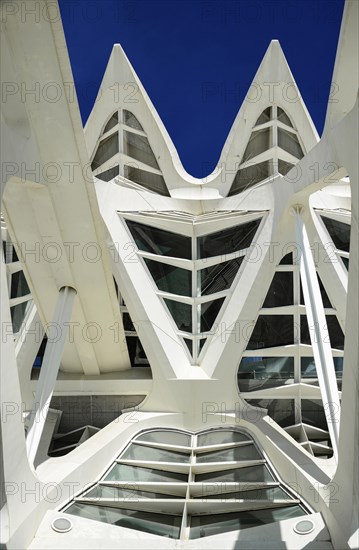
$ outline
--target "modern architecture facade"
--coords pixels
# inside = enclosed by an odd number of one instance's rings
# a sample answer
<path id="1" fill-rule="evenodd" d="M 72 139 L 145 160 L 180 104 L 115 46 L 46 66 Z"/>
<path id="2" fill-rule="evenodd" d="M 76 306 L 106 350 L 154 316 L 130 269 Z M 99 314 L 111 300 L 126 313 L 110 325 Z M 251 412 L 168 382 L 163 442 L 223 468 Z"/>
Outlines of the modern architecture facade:
<path id="1" fill-rule="evenodd" d="M 1 542 L 6 549 L 155 548 L 293 548 L 332 549 L 358 548 L 358 278 L 358 2 L 348 0 L 345 5 L 323 135 L 319 137 L 277 39 L 270 43 L 227 138 L 215 171 L 204 179 L 193 178 L 184 169 L 168 133 L 120 45 L 114 45 L 92 112 L 83 129 L 58 6 L 54 1 L 29 2 L 40 17 L 23 18 L 24 2 L 2 3 L 2 116 L 1 411 L 2 475 Z"/>

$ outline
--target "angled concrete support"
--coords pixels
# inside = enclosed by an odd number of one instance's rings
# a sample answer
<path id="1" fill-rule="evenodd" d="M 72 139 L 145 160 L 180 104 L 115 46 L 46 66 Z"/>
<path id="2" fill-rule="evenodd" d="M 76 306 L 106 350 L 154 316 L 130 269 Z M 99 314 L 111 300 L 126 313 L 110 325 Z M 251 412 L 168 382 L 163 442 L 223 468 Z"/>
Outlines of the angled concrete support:
<path id="1" fill-rule="evenodd" d="M 335 371 L 325 314 L 314 262 L 306 229 L 301 214 L 301 206 L 293 208 L 296 224 L 297 241 L 300 255 L 300 272 L 301 278 L 312 347 L 315 361 L 324 410 L 333 447 L 334 455 L 337 459 L 338 453 L 340 410 L 340 403 Z"/>
<path id="2" fill-rule="evenodd" d="M 53 325 L 57 330 L 57 337 L 53 341 L 49 340 L 47 344 L 36 392 L 34 405 L 30 415 L 29 424 L 29 429 L 26 442 L 28 456 L 30 463 L 34 462 L 50 403 L 57 377 L 65 344 L 74 301 L 77 292 L 72 288 L 68 287 L 64 287 L 60 289 L 53 321 Z"/>

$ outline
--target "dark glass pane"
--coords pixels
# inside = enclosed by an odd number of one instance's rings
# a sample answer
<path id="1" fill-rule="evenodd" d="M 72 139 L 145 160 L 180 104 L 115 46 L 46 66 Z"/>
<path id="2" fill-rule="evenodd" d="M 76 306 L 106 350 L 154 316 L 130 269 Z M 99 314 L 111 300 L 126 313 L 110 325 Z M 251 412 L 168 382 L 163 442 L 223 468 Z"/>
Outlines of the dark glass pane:
<path id="1" fill-rule="evenodd" d="M 140 250 L 160 255 L 170 256 L 187 259 L 191 259 L 191 238 L 167 231 L 128 220 L 126 222 L 137 246 Z"/>
<path id="2" fill-rule="evenodd" d="M 327 315 L 326 318 L 327 325 L 331 346 L 333 348 L 343 350 L 344 348 L 344 335 L 337 318 L 335 315 Z"/>
<path id="3" fill-rule="evenodd" d="M 129 447 L 121 456 L 121 460 L 132 460 L 141 461 L 158 462 L 189 463 L 189 456 L 190 455 L 169 450 L 154 448 L 148 446 L 138 445 L 134 443 L 129 446 Z"/>
<path id="4" fill-rule="evenodd" d="M 192 306 L 187 304 L 167 299 L 164 299 L 165 302 L 179 330 L 186 332 L 192 333 Z"/>
<path id="5" fill-rule="evenodd" d="M 274 481 L 273 477 L 266 466 L 264 464 L 260 465 L 229 470 L 206 473 L 200 474 L 196 474 L 195 479 L 196 482 L 216 481 L 223 482 L 257 482 Z"/>
<path id="6" fill-rule="evenodd" d="M 170 430 L 155 430 L 157 431 L 146 432 L 138 436 L 136 440 L 140 441 L 144 441 L 154 443 L 166 444 L 184 446 L 190 446 L 191 442 L 191 435 L 181 432 Z"/>
<path id="7" fill-rule="evenodd" d="M 337 249 L 347 252 L 349 252 L 350 238 L 350 225 L 344 223 L 327 217 L 322 214 L 322 218 L 328 232 L 333 242 Z"/>
<path id="8" fill-rule="evenodd" d="M 271 128 L 267 128 L 252 132 L 250 139 L 243 155 L 242 162 L 243 163 L 248 161 L 267 150 L 271 147 L 270 137 L 271 133 Z"/>
<path id="9" fill-rule="evenodd" d="M 157 161 L 147 138 L 147 137 L 135 134 L 131 132 L 125 131 L 123 133 L 123 150 L 124 154 L 156 169 L 160 169 L 159 168 Z"/>
<path id="10" fill-rule="evenodd" d="M 169 472 L 161 470 L 156 470 L 148 468 L 132 466 L 123 464 L 115 464 L 103 480 L 108 481 L 129 481 L 133 482 L 137 481 L 152 482 L 187 482 L 188 478 L 188 475 L 174 472 Z"/>
<path id="11" fill-rule="evenodd" d="M 292 155 L 300 160 L 304 155 L 303 151 L 297 137 L 294 133 L 278 128 L 278 146 Z"/>
<path id="12" fill-rule="evenodd" d="M 144 260 L 159 290 L 175 294 L 187 296 L 191 296 L 192 289 L 191 286 L 191 271 L 183 269 L 170 265 L 151 260 L 145 258 Z"/>
<path id="13" fill-rule="evenodd" d="M 145 171 L 140 169 L 133 166 L 124 165 L 124 177 L 129 180 L 139 184 L 151 191 L 159 194 L 165 196 L 170 196 L 163 177 L 160 175 Z"/>
<path id="14" fill-rule="evenodd" d="M 118 165 L 117 165 L 112 168 L 101 173 L 96 175 L 97 178 L 107 182 L 108 181 L 112 180 L 114 178 L 119 175 L 119 169 Z"/>
<path id="15" fill-rule="evenodd" d="M 147 357 L 140 341 L 137 336 L 126 336 L 126 342 L 128 349 L 129 356 L 132 368 L 133 367 L 148 366 L 149 364 Z"/>
<path id="16" fill-rule="evenodd" d="M 277 272 L 274 276 L 268 292 L 263 305 L 264 308 L 269 308 L 289 305 L 293 305 L 293 273 L 289 272 Z"/>
<path id="17" fill-rule="evenodd" d="M 184 341 L 189 351 L 190 355 L 194 354 L 193 353 L 193 344 L 192 340 L 186 339 L 184 339 Z"/>
<path id="18" fill-rule="evenodd" d="M 228 194 L 228 197 L 239 193 L 268 178 L 268 177 L 272 175 L 273 171 L 272 161 L 265 161 L 260 163 L 248 166 L 244 168 L 238 170 Z"/>
<path id="19" fill-rule="evenodd" d="M 283 385 L 294 379 L 294 357 L 243 357 L 239 365 L 238 380 L 239 390 L 243 392 L 259 390 Z"/>
<path id="20" fill-rule="evenodd" d="M 124 109 L 123 112 L 123 123 L 130 127 L 138 130 L 143 131 L 143 128 L 136 117 L 129 111 Z"/>
<path id="21" fill-rule="evenodd" d="M 92 170 L 95 170 L 115 155 L 118 151 L 118 136 L 117 132 L 112 135 L 102 140 L 99 144 L 91 165 Z"/>
<path id="22" fill-rule="evenodd" d="M 225 430 L 215 430 L 199 435 L 197 439 L 197 446 L 206 446 L 222 444 L 244 442 L 251 441 L 251 439 L 246 435 L 240 432 Z"/>
<path id="23" fill-rule="evenodd" d="M 256 399 L 252 400 L 247 400 L 248 403 L 254 406 L 263 408 L 268 410 L 268 415 L 274 420 L 282 427 L 286 427 L 295 424 L 295 409 L 294 411 L 295 404 L 294 400 L 288 399 Z"/>
<path id="24" fill-rule="evenodd" d="M 332 305 L 326 292 L 323 284 L 320 278 L 317 273 L 318 281 L 319 285 L 323 304 L 324 309 L 325 308 L 330 308 L 333 306 Z M 300 282 L 300 304 L 304 304 L 304 297 L 302 285 L 302 282 Z"/>
<path id="25" fill-rule="evenodd" d="M 257 125 L 268 123 L 271 118 L 271 107 L 267 107 L 258 118 L 255 124 L 255 126 L 259 126 Z"/>
<path id="26" fill-rule="evenodd" d="M 37 355 L 33 364 L 33 368 L 41 368 L 46 347 L 47 342 L 47 338 L 46 334 L 45 334 L 41 343 L 39 350 L 38 349 Z"/>
<path id="27" fill-rule="evenodd" d="M 11 293 L 10 297 L 13 298 L 21 297 L 30 294 L 30 290 L 29 288 L 23 271 L 22 270 L 12 274 L 11 279 Z"/>
<path id="28" fill-rule="evenodd" d="M 323 406 L 322 400 L 308 400 L 302 399 L 301 404 L 302 422 L 319 428 L 324 430 L 328 430 L 328 427 Z M 335 413 L 334 409 L 332 413 Z"/>
<path id="29" fill-rule="evenodd" d="M 115 525 L 122 527 L 175 539 L 179 538 L 182 516 L 159 514 L 133 510 L 117 509 L 113 507 L 103 506 L 98 506 L 91 504 L 87 504 L 73 503 L 66 511 L 66 513 L 75 515 L 80 517 Z"/>
<path id="30" fill-rule="evenodd" d="M 173 495 L 158 493 L 136 489 L 135 483 L 134 485 L 129 484 L 128 486 L 123 488 L 115 487 L 104 485 L 98 485 L 92 489 L 87 493 L 82 495 L 83 497 L 96 499 L 103 498 L 107 498 L 117 500 L 124 499 L 127 501 L 135 500 L 134 501 L 145 498 L 149 499 L 166 498 L 174 498 Z"/>
<path id="31" fill-rule="evenodd" d="M 206 338 L 202 338 L 204 339 L 200 339 L 199 342 L 199 353 L 201 352 L 204 345 L 206 341 Z"/>
<path id="32" fill-rule="evenodd" d="M 342 261 L 343 261 L 344 265 L 349 272 L 349 258 L 341 257 Z"/>
<path id="33" fill-rule="evenodd" d="M 293 263 L 293 253 L 291 252 L 283 256 L 283 257 L 279 263 L 279 265 L 292 265 Z"/>
<path id="34" fill-rule="evenodd" d="M 278 120 L 284 124 L 285 124 L 288 126 L 293 127 L 293 126 L 288 116 L 285 112 L 284 110 L 279 107 L 277 107 L 277 120 Z"/>
<path id="35" fill-rule="evenodd" d="M 204 258 L 218 256 L 222 256 L 222 258 L 226 255 L 249 247 L 251 244 L 260 223 L 260 220 L 255 220 L 250 222 L 214 233 L 207 235 L 198 238 L 198 258 Z"/>
<path id="36" fill-rule="evenodd" d="M 13 333 L 16 334 L 20 329 L 30 303 L 32 303 L 32 299 L 27 301 L 16 305 L 10 308 L 12 324 L 13 328 Z"/>
<path id="37" fill-rule="evenodd" d="M 118 122 L 118 111 L 116 111 L 111 117 L 107 123 L 104 129 L 103 133 L 105 133 L 115 126 Z"/>
<path id="38" fill-rule="evenodd" d="M 249 444 L 244 446 L 210 452 L 202 453 L 197 455 L 196 462 L 199 463 L 222 462 L 231 461 L 254 460 L 261 460 L 262 458 L 253 444 Z"/>
<path id="39" fill-rule="evenodd" d="M 256 323 L 248 344 L 247 349 L 256 349 L 293 344 L 294 342 L 294 332 L 293 315 L 260 315 Z"/>
<path id="40" fill-rule="evenodd" d="M 247 511 L 224 514 L 191 516 L 191 520 L 190 539 L 200 538 L 214 535 L 258 526 L 306 515 L 303 509 L 297 505 L 278 508 Z"/>
<path id="41" fill-rule="evenodd" d="M 123 320 L 124 330 L 129 331 L 136 331 L 136 329 L 133 323 L 129 314 L 125 312 L 123 314 Z"/>
<path id="42" fill-rule="evenodd" d="M 292 169 L 294 165 L 280 159 L 278 161 L 278 172 L 284 176 Z"/>
<path id="43" fill-rule="evenodd" d="M 221 308 L 225 298 L 220 298 L 222 299 L 215 300 L 211 302 L 206 302 L 201 305 L 201 332 L 206 332 L 211 330 L 214 323 Z"/>
<path id="44" fill-rule="evenodd" d="M 211 500 L 215 499 L 219 499 L 221 502 L 229 500 L 265 500 L 284 499 L 288 499 L 288 500 L 292 498 L 282 489 L 278 487 L 272 487 L 264 489 L 255 489 L 242 491 L 228 492 L 221 492 L 221 487 L 219 487 L 219 491 L 214 494 L 210 495 L 206 494 L 206 486 L 204 486 L 204 490 L 202 495 L 194 498 L 205 500 L 209 499 Z M 226 490 L 225 485 L 222 489 Z"/>
<path id="45" fill-rule="evenodd" d="M 200 270 L 199 275 L 200 279 L 201 295 L 207 295 L 222 291 L 230 288 L 244 258 L 244 255 L 242 257 Z"/>
<path id="46" fill-rule="evenodd" d="M 317 375 L 315 362 L 314 357 L 302 357 L 301 360 L 301 377 L 304 378 L 317 378 Z"/>
<path id="47" fill-rule="evenodd" d="M 311 345 L 311 342 L 309 328 L 307 317 L 303 315 L 301 315 L 300 320 L 300 342 L 307 345 Z"/>

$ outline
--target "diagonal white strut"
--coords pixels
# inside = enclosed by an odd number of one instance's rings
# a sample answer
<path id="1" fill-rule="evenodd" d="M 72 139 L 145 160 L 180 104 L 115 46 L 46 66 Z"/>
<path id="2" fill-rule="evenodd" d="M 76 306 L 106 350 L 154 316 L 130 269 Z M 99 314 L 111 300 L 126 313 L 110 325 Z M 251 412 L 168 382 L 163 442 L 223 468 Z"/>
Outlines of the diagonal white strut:
<path id="1" fill-rule="evenodd" d="M 56 328 L 56 336 L 53 340 L 49 339 L 46 346 L 44 357 L 36 390 L 34 405 L 29 418 L 29 429 L 26 441 L 27 452 L 30 463 L 34 462 L 41 437 L 57 377 L 65 344 L 74 301 L 76 294 L 75 289 L 68 287 L 64 287 L 60 289 L 52 326 Z"/>
<path id="2" fill-rule="evenodd" d="M 338 453 L 340 410 L 340 403 L 337 382 L 327 325 L 317 274 L 305 226 L 302 219 L 300 206 L 294 208 L 294 214 L 296 222 L 297 241 L 300 255 L 300 272 L 301 278 L 312 347 L 324 409 L 335 457 Z"/>

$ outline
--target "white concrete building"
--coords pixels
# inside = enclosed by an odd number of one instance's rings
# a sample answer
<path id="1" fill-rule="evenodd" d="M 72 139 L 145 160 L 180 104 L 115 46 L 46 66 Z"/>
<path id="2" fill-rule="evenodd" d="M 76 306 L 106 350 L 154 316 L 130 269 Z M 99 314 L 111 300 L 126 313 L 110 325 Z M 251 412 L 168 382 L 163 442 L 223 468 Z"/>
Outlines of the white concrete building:
<path id="1" fill-rule="evenodd" d="M 319 138 L 278 41 L 271 42 L 226 141 L 216 170 L 203 181 L 187 174 L 161 120 L 120 45 L 114 45 L 93 110 L 83 130 L 58 5 L 53 1 L 2 2 L 1 68 L 2 86 L 2 123 L 1 402 L 2 483 L 1 541 L 5 549 L 155 548 L 358 549 L 358 278 L 358 1 L 346 1 L 323 134 Z M 24 18 L 23 8 L 38 10 L 39 17 Z"/>

